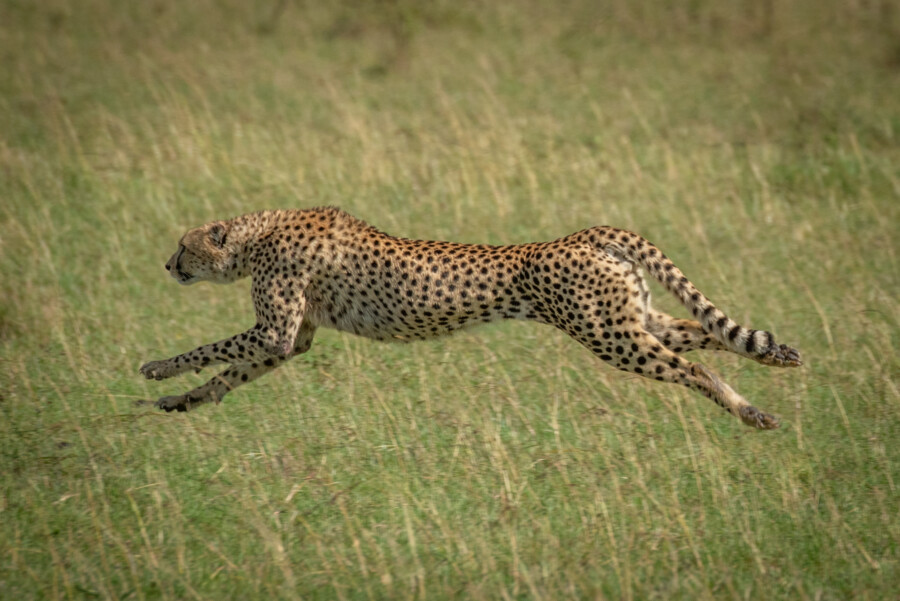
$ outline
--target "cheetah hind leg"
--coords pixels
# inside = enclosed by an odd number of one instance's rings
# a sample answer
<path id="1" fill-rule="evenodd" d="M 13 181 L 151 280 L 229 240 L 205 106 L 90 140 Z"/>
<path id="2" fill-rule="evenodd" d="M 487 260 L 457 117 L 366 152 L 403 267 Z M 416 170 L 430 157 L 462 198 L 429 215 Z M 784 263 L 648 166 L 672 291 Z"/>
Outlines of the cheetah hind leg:
<path id="1" fill-rule="evenodd" d="M 693 363 L 682 358 L 665 348 L 661 348 L 656 352 L 657 358 L 646 365 L 653 366 L 653 370 L 645 370 L 643 374 L 660 381 L 681 384 L 702 394 L 730 413 L 740 418 L 743 423 L 749 426 L 766 430 L 778 428 L 780 424 L 777 418 L 756 408 L 725 383 L 721 381 L 717 375 L 699 363 Z M 635 371 L 633 364 L 617 367 L 625 371 Z M 652 334 L 644 333 L 653 346 L 654 338 Z M 631 334 L 634 338 L 641 339 L 641 335 Z"/>
<path id="2" fill-rule="evenodd" d="M 729 398 L 733 404 L 737 400 L 736 407 L 726 407 L 731 412 L 736 413 L 743 423 L 749 426 L 765 430 L 778 428 L 780 424 L 777 418 L 756 408 L 748 403 L 737 393 L 701 364 L 693 363 L 691 367 L 691 373 L 701 381 L 705 381 L 705 386 L 701 386 L 701 390 L 710 398 L 721 405 L 717 398 Z"/>
<path id="3" fill-rule="evenodd" d="M 659 354 L 666 366 L 662 369 L 653 369 L 657 380 L 681 384 L 702 394 L 733 415 L 739 417 L 744 424 L 759 429 L 767 430 L 779 428 L 780 424 L 777 418 L 754 407 L 710 370 L 698 363 L 693 363 L 683 359 L 665 349 Z"/>
<path id="4" fill-rule="evenodd" d="M 734 351 L 706 331 L 698 321 L 676 318 L 660 311 L 647 307 L 645 328 L 660 340 L 664 346 L 676 353 L 698 350 L 721 351 Z M 760 331 L 750 334 L 766 342 L 766 348 L 758 354 L 748 356 L 763 365 L 778 367 L 795 367 L 803 365 L 799 351 L 786 345 L 775 343 L 768 332 Z M 741 356 L 747 356 L 744 352 Z"/>
<path id="5" fill-rule="evenodd" d="M 702 394 L 730 413 L 740 418 L 744 424 L 760 429 L 774 429 L 780 427 L 777 418 L 754 407 L 710 370 L 700 364 L 688 361 L 668 349 L 650 332 L 640 329 L 631 329 L 622 333 L 624 337 L 632 340 L 633 344 L 630 349 L 623 345 L 619 345 L 610 353 L 610 349 L 596 348 L 591 339 L 575 335 L 576 339 L 589 348 L 599 357 L 616 368 L 662 382 L 680 384 Z"/>
<path id="6" fill-rule="evenodd" d="M 677 318 L 647 306 L 645 328 L 652 334 L 667 348 L 676 353 L 687 352 L 696 350 L 725 351 L 730 350 L 712 335 L 704 330 L 698 321 Z"/>

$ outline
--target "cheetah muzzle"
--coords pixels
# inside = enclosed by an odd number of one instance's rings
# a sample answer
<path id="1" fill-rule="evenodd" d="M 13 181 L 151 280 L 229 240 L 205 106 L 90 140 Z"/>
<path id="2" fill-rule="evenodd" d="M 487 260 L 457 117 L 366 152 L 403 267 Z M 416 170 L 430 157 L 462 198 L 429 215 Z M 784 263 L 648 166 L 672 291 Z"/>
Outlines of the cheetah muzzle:
<path id="1" fill-rule="evenodd" d="M 768 366 L 793 367 L 802 365 L 798 350 L 776 343 L 771 333 L 738 325 L 710 302 L 657 247 L 637 234 L 611 227 L 594 227 L 551 242 L 498 246 L 412 240 L 390 236 L 338 209 L 330 207 L 305 210 L 265 211 L 204 225 L 186 232 L 165 268 L 183 285 L 197 282 L 230 283 L 249 276 L 257 323 L 249 330 L 168 359 L 146 363 L 139 371 L 148 379 L 162 380 L 217 364 L 228 364 L 220 374 L 186 394 L 160 398 L 154 405 L 167 411 L 186 411 L 208 402 L 220 402 L 228 392 L 273 370 L 291 358 L 310 349 L 317 327 L 331 328 L 382 341 L 409 341 L 436 338 L 470 326 L 505 319 L 527 319 L 554 326 L 564 331 L 613 367 L 659 381 L 682 384 L 704 395 L 744 423 L 760 429 L 778 428 L 778 419 L 755 408 L 706 367 L 683 358 L 680 353 L 698 350 L 729 351 Z M 643 270 L 683 303 L 694 319 L 678 319 L 652 308 Z"/>

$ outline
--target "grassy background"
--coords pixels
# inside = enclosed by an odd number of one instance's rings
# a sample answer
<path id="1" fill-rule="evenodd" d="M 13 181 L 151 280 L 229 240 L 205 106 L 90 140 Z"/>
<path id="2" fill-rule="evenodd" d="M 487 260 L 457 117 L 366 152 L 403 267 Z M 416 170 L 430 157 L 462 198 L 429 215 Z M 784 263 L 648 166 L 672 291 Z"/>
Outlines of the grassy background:
<path id="1" fill-rule="evenodd" d="M 898 392 L 900 168 L 900 13 L 891 2 L 796 1 L 656 2 L 321 2 L 3 0 L 0 14 L 0 597 L 87 599 L 337 598 L 894 599 L 900 582 L 900 396 Z M 632 228 L 656 242 L 728 314 L 803 350 L 806 367 L 776 371 L 726 355 L 703 358 L 754 404 L 783 418 L 781 431 L 753 432 L 697 395 L 611 371 L 563 334 L 535 324 L 506 323 L 415 346 L 384 345 L 321 330 L 311 352 L 213 407 L 182 415 L 161 414 L 134 401 L 181 392 L 203 381 L 198 375 L 159 383 L 142 381 L 137 366 L 237 332 L 253 324 L 247 284 L 179 288 L 161 268 L 186 227 L 259 209 L 337 204 L 388 231 L 405 236 L 499 243 L 551 239 L 597 223 Z"/>

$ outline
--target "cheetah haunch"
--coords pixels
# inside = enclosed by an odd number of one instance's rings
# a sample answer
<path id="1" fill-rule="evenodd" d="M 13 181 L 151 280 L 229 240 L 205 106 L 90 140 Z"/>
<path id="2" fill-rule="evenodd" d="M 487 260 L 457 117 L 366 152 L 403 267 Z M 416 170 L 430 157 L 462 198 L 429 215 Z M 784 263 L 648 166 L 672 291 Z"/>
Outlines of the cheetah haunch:
<path id="1" fill-rule="evenodd" d="M 763 429 L 778 428 L 777 419 L 755 408 L 704 366 L 686 360 L 676 353 L 701 349 L 730 351 L 766 365 L 787 367 L 802 365 L 798 351 L 775 342 L 772 333 L 741 327 L 714 306 L 659 249 L 637 234 L 610 227 L 594 227 L 551 242 L 496 246 L 412 240 L 390 236 L 334 207 L 303 210 L 266 211 L 207 224 L 186 232 L 165 268 L 181 285 L 204 281 L 226 284 L 251 275 L 256 325 L 242 333 L 165 360 L 148 362 L 139 369 L 146 378 L 160 380 L 223 362 L 231 365 L 204 385 L 184 394 L 160 398 L 155 405 L 167 411 L 185 411 L 207 402 L 219 402 L 230 391 L 269 372 L 292 357 L 309 350 L 317 327 L 328 327 L 383 341 L 410 341 L 438 337 L 472 325 L 508 318 L 528 319 L 559 327 L 613 367 L 660 381 L 682 384 L 703 394 L 748 425 Z M 682 302 L 696 320 L 678 319 L 652 309 L 642 267 Z"/>

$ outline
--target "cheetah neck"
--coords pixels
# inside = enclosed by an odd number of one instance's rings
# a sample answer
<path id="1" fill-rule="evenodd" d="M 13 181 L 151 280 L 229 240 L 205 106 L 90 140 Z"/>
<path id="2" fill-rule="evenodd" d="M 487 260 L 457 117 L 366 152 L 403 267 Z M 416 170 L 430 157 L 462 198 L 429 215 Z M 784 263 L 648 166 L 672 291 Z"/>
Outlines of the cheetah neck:
<path id="1" fill-rule="evenodd" d="M 235 217 L 229 221 L 229 228 L 228 235 L 230 240 L 237 244 L 245 245 L 249 242 L 255 241 L 265 237 L 273 231 L 277 223 L 277 215 L 280 211 L 263 211 Z"/>
<path id="2" fill-rule="evenodd" d="M 227 244 L 231 250 L 231 256 L 234 264 L 231 268 L 235 279 L 239 279 L 249 276 L 251 271 L 249 258 L 260 240 L 267 238 L 276 228 L 278 221 L 277 214 L 281 211 L 265 211 L 236 217 L 228 221 Z"/>

